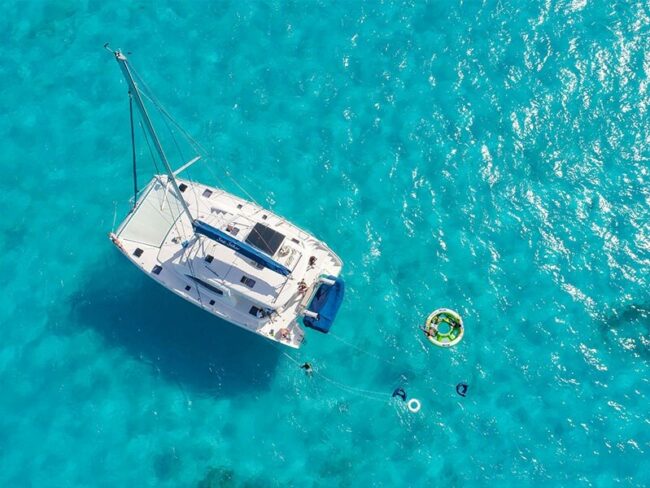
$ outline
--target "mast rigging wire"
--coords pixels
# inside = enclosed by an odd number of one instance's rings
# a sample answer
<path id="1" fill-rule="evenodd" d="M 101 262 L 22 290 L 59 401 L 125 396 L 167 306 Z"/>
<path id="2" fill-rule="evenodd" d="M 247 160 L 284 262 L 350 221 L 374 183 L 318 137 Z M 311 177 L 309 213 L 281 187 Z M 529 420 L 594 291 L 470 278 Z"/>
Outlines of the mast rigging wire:
<path id="1" fill-rule="evenodd" d="M 138 191 L 137 178 L 136 155 L 135 136 L 133 114 L 133 100 L 131 92 L 129 90 L 129 103 L 130 125 L 131 138 L 132 150 L 133 172 L 134 196 L 133 205 L 133 209 L 135 209 L 137 202 L 137 195 Z"/>
<path id="2" fill-rule="evenodd" d="M 150 155 L 156 171 L 156 175 L 161 173 L 159 168 L 156 162 L 156 159 L 154 155 L 148 138 L 147 133 L 141 121 L 140 122 L 139 124 L 143 132 L 144 138 L 146 142 Z"/>
<path id="3" fill-rule="evenodd" d="M 130 67 L 131 71 L 138 82 L 143 88 L 136 87 L 139 93 L 150 102 L 159 112 L 163 116 L 163 120 L 182 159 L 184 161 L 182 151 L 175 136 L 172 127 L 168 124 L 168 120 L 176 128 L 198 155 L 202 155 L 207 159 L 214 159 L 202 145 L 192 137 L 190 133 L 183 128 L 164 107 L 144 80 L 131 65 Z M 256 213 L 262 212 L 263 208 L 255 199 L 231 174 L 226 168 L 222 168 L 223 172 L 227 177 L 249 200 L 255 204 L 258 208 Z M 220 179 L 209 165 L 206 165 L 212 176 L 223 186 L 224 186 Z M 192 187 L 192 192 L 198 208 L 198 197 L 193 184 Z M 260 236 L 265 243 L 267 240 Z"/>
<path id="4" fill-rule="evenodd" d="M 181 126 L 164 107 L 160 101 L 155 96 L 153 92 L 139 74 L 135 70 L 131 65 L 131 70 L 144 89 L 139 89 L 140 93 L 152 103 L 161 114 L 165 117 L 175 126 L 197 153 L 203 156 L 207 159 L 213 156 Z M 239 183 L 226 168 L 222 168 L 224 173 L 247 198 L 261 208 L 261 206 L 248 191 L 239 184 Z M 207 168 L 215 179 L 220 180 L 208 164 Z"/>

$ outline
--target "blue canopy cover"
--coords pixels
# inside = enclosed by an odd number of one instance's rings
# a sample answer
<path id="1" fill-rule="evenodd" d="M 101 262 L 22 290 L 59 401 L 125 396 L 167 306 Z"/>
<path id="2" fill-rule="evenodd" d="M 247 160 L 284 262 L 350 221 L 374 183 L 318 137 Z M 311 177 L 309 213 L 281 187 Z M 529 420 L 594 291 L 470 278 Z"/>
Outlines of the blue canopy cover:
<path id="1" fill-rule="evenodd" d="M 219 243 L 232 249 L 238 253 L 271 270 L 285 276 L 289 275 L 291 271 L 287 268 L 252 246 L 244 242 L 238 240 L 224 232 L 209 225 L 199 220 L 194 220 L 192 225 L 196 233 L 203 235 L 214 241 Z"/>
<path id="2" fill-rule="evenodd" d="M 303 317 L 303 322 L 305 326 L 319 331 L 325 333 L 329 332 L 344 297 L 344 283 L 342 279 L 331 276 L 327 277 L 335 283 L 331 285 L 322 283 L 317 290 L 311 302 L 307 308 L 310 311 L 318 314 L 318 318 Z"/>

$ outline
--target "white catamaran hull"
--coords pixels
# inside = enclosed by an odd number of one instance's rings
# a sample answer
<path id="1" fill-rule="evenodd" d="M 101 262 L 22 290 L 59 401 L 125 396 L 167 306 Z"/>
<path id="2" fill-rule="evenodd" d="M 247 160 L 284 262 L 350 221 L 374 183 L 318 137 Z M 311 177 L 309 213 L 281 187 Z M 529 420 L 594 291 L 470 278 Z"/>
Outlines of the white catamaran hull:
<path id="1" fill-rule="evenodd" d="M 297 321 L 324 276 L 338 277 L 342 267 L 341 260 L 322 242 L 278 216 L 252 203 L 215 188 L 185 180 L 177 180 L 183 192 L 185 202 L 196 217 L 244 238 L 258 224 L 270 229 L 285 237 L 276 252 L 278 261 L 292 270 L 290 276 L 282 276 L 259 266 L 225 246 L 191 234 L 192 224 L 183 212 L 179 203 L 170 191 L 166 176 L 156 176 L 142 192 L 134 209 L 110 237 L 121 252 L 147 275 L 172 292 L 218 317 L 264 337 L 295 348 L 300 347 L 305 333 Z M 247 283 L 242 283 L 242 278 L 249 278 Z"/>
<path id="2" fill-rule="evenodd" d="M 322 332 L 328 332 L 343 297 L 343 282 L 338 278 L 342 265 L 341 260 L 322 242 L 278 216 L 256 205 L 213 187 L 177 178 L 178 174 L 200 158 L 194 158 L 176 171 L 172 169 L 145 106 L 143 96 L 147 97 L 162 114 L 169 117 L 152 95 L 140 91 L 126 57 L 119 50 L 112 52 L 129 87 L 134 176 L 137 175 L 133 107 L 138 109 L 148 146 L 150 140 L 166 174 L 156 176 L 138 195 L 136 182 L 135 206 L 117 230 L 110 235 L 112 241 L 133 263 L 154 280 L 188 301 L 221 318 L 269 339 L 297 348 L 303 343 L 304 332 L 296 320 L 303 314 L 306 325 Z"/>

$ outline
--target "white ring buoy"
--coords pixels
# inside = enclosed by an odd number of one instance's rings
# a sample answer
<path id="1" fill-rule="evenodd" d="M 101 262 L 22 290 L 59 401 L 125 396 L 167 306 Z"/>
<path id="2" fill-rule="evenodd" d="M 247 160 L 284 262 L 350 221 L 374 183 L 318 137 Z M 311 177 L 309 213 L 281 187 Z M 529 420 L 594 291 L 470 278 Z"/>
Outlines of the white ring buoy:
<path id="1" fill-rule="evenodd" d="M 418 399 L 412 398 L 412 399 L 408 401 L 407 406 L 408 410 L 413 413 L 416 413 L 420 411 L 421 405 L 420 401 Z"/>

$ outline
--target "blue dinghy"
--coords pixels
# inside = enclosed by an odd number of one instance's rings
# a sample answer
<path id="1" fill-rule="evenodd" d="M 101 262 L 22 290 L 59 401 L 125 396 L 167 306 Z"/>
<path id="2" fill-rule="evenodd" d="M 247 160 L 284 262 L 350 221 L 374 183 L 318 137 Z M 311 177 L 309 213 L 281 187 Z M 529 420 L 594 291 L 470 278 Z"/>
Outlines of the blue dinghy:
<path id="1" fill-rule="evenodd" d="M 302 318 L 305 326 L 314 329 L 323 333 L 327 333 L 330 329 L 343 300 L 344 294 L 344 283 L 342 279 L 332 276 L 328 276 L 326 282 L 320 284 L 309 305 L 306 310 L 319 315 L 315 317 L 306 316 Z"/>

